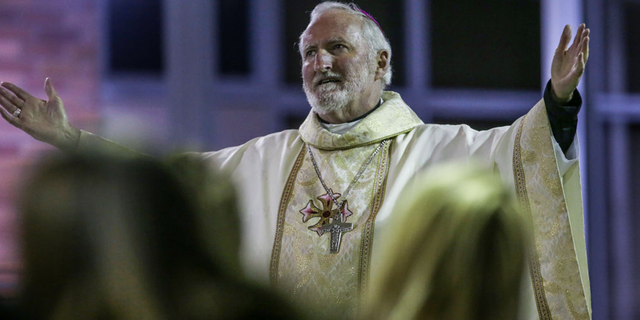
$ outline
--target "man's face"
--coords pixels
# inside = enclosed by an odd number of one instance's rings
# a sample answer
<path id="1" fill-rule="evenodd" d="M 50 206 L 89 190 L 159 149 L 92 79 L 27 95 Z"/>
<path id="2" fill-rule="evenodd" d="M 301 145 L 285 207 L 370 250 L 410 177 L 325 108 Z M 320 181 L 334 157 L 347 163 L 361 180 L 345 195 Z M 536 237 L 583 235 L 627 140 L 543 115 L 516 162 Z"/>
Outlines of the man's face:
<path id="1" fill-rule="evenodd" d="M 303 34 L 301 47 L 303 88 L 310 104 L 317 113 L 324 114 L 345 108 L 353 107 L 367 87 L 373 85 L 375 73 L 375 64 L 369 54 L 369 49 L 362 38 L 361 22 L 351 15 L 340 10 L 330 10 L 313 20 Z"/>

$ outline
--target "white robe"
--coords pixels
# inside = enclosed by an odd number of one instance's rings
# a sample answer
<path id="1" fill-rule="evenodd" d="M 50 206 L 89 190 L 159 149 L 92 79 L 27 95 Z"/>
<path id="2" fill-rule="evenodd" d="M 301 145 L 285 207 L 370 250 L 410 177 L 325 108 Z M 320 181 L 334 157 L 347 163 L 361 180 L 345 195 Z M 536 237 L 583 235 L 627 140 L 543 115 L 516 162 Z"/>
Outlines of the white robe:
<path id="1" fill-rule="evenodd" d="M 538 102 L 530 112 L 510 126 L 484 131 L 476 131 L 465 125 L 443 125 L 423 124 L 397 93 L 384 92 L 382 105 L 344 134 L 335 134 L 323 127 L 312 111 L 299 130 L 287 130 L 254 139 L 240 146 L 199 154 L 217 168 L 230 174 L 238 186 L 242 213 L 243 235 L 241 256 L 247 276 L 262 282 L 270 281 L 290 293 L 302 303 L 312 301 L 314 296 L 326 296 L 314 308 L 320 308 L 326 303 L 333 303 L 352 316 L 360 293 L 366 289 L 369 274 L 379 256 L 377 242 L 393 216 L 394 201 L 406 188 L 410 188 L 415 174 L 438 163 L 473 158 L 493 168 L 510 185 L 526 207 L 534 225 L 535 251 L 522 300 L 521 319 L 590 319 L 591 310 L 582 214 L 578 163 L 575 159 L 567 160 L 551 136 L 543 100 Z M 311 145 L 326 184 L 337 193 L 345 190 L 362 164 L 383 139 L 388 141 L 366 170 L 347 198 L 353 214 L 347 221 L 354 224 L 354 230 L 344 233 L 340 253 L 329 253 L 329 234 L 320 235 L 308 229 L 315 221 L 303 222 L 301 211 L 309 201 L 320 207 L 317 197 L 325 193 L 313 169 L 306 151 L 306 144 Z M 102 144 L 96 136 L 82 132 L 79 149 Z"/>

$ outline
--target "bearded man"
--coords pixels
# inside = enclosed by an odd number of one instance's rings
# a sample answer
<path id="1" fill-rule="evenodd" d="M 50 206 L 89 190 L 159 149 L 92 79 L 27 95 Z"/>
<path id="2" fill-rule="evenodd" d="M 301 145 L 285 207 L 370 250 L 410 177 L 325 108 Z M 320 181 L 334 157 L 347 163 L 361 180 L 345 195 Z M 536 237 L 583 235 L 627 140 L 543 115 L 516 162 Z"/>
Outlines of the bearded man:
<path id="1" fill-rule="evenodd" d="M 512 186 L 533 225 L 534 248 L 531 252 L 521 300 L 520 319 L 589 319 L 591 311 L 575 135 L 578 111 L 581 103 L 576 87 L 583 73 L 588 56 L 589 30 L 581 24 L 570 47 L 571 27 L 565 27 L 553 61 L 552 76 L 543 98 L 525 115 L 509 126 L 478 132 L 468 127 L 424 124 L 396 93 L 382 90 L 391 82 L 391 48 L 380 27 L 372 17 L 354 5 L 324 1 L 313 10 L 309 25 L 300 37 L 303 87 L 312 109 L 299 130 L 287 130 L 254 139 L 240 146 L 195 155 L 231 175 L 238 187 L 243 211 L 243 238 L 242 257 L 246 273 L 257 279 L 267 279 L 310 310 L 344 318 L 356 316 L 359 297 L 367 290 L 369 274 L 375 271 L 379 239 L 394 218 L 393 204 L 406 188 L 411 188 L 415 174 L 437 163 L 473 158 L 491 168 Z M 114 143 L 73 127 L 68 122 L 59 97 L 48 80 L 45 86 L 49 101 L 37 99 L 12 84 L 3 83 L 0 100 L 2 116 L 10 123 L 39 139 L 65 150 L 84 150 L 88 148 L 121 148 Z"/>

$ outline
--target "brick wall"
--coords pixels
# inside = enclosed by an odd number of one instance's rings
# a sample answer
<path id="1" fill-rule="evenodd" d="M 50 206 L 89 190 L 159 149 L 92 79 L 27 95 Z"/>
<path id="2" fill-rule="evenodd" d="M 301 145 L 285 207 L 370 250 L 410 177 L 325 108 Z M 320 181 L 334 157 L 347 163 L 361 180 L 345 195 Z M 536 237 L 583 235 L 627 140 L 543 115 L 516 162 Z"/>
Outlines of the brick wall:
<path id="1" fill-rule="evenodd" d="M 99 66 L 100 31 L 98 17 L 98 0 L 0 0 L 0 80 L 14 83 L 40 98 L 46 98 L 43 86 L 45 77 L 50 77 L 54 85 L 64 101 L 71 121 L 79 127 L 90 130 L 96 126 L 98 118 L 97 108 L 100 73 Z M 20 190 L 20 182 L 23 181 L 29 164 L 36 160 L 41 151 L 52 149 L 34 139 L 0 119 L 0 295 L 10 295 L 15 293 L 17 277 L 20 267 L 18 251 L 15 208 L 14 201 Z"/>

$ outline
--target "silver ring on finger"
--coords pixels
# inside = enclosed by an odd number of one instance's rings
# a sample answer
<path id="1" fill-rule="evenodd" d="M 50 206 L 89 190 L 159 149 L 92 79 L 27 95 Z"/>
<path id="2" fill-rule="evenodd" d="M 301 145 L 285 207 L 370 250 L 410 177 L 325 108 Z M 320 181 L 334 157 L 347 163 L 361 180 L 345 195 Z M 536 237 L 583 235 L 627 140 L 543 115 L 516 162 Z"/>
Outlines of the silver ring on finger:
<path id="1" fill-rule="evenodd" d="M 19 117 L 22 111 L 20 108 L 18 108 L 11 114 L 15 117 Z"/>

